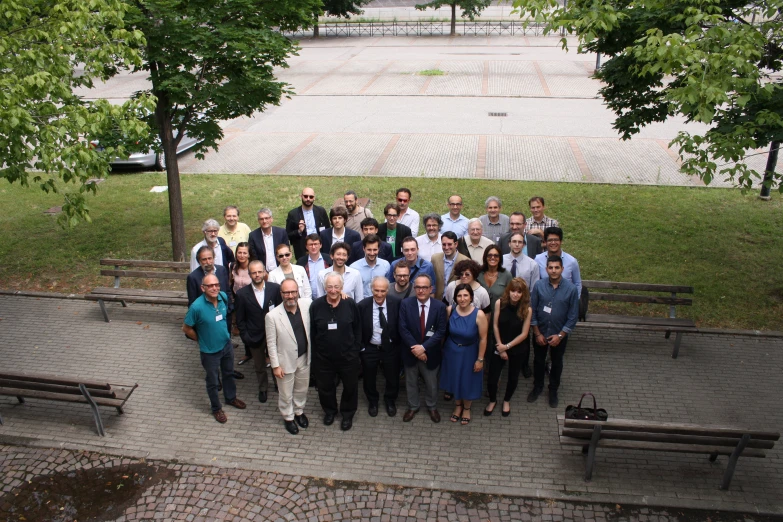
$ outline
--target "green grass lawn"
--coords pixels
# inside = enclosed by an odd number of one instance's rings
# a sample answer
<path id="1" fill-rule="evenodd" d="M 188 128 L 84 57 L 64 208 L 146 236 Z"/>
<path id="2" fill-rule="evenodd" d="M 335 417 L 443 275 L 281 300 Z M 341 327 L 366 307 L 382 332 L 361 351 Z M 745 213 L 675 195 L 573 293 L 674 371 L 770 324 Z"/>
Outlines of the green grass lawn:
<path id="1" fill-rule="evenodd" d="M 353 189 L 362 197 L 370 197 L 373 213 L 381 216 L 383 205 L 392 200 L 397 187 L 406 186 L 413 191 L 412 207 L 422 214 L 433 211 L 445 214 L 447 197 L 456 192 L 464 197 L 464 214 L 470 218 L 482 214 L 484 199 L 491 194 L 501 196 L 506 214 L 518 209 L 527 212 L 527 199 L 538 194 L 547 200 L 547 214 L 560 220 L 565 232 L 564 249 L 579 260 L 583 278 L 695 286 L 694 307 L 681 307 L 680 315 L 693 318 L 700 326 L 783 330 L 783 272 L 781 268 L 783 217 L 781 195 L 775 194 L 771 202 L 762 202 L 753 194 L 742 195 L 738 190 L 445 179 L 407 179 L 219 175 L 185 175 L 182 179 L 188 245 L 193 245 L 201 238 L 200 225 L 208 216 L 222 221 L 222 208 L 229 203 L 240 206 L 240 219 L 256 229 L 255 211 L 262 206 L 273 208 L 276 226 L 283 226 L 287 211 L 299 204 L 298 194 L 304 185 L 315 188 L 318 204 L 328 207 L 347 189 Z M 110 284 L 109 278 L 99 276 L 98 259 L 110 257 L 165 260 L 171 257 L 167 193 L 149 193 L 151 186 L 166 184 L 165 174 L 129 173 L 112 175 L 98 187 L 98 195 L 89 199 L 92 221 L 67 231 L 58 227 L 55 218 L 42 212 L 61 203 L 61 197 L 0 182 L 0 201 L 5 239 L 0 245 L 0 288 L 84 293 L 94 286 Z M 614 305 L 641 314 L 665 314 L 665 306 Z M 592 303 L 591 310 L 597 311 L 602 303 Z"/>

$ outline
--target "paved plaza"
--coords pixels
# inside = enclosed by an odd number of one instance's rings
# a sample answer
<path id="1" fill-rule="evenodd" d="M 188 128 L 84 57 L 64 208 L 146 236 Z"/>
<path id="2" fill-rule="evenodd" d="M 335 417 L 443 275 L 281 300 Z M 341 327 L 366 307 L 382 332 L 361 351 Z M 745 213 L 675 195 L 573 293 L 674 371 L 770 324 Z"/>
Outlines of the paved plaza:
<path id="1" fill-rule="evenodd" d="M 701 131 L 703 127 L 674 118 L 663 124 L 651 125 L 629 141 L 621 141 L 612 126 L 614 116 L 597 96 L 601 84 L 592 77 L 596 56 L 576 54 L 576 40 L 570 39 L 570 52 L 561 50 L 558 36 L 512 36 L 409 37 L 401 36 L 302 39 L 300 55 L 289 58 L 289 68 L 277 71 L 278 78 L 289 83 L 295 95 L 263 113 L 222 123 L 226 133 L 218 152 L 209 152 L 202 161 L 189 152 L 180 156 L 181 173 L 212 173 L 496 179 L 657 185 L 702 186 L 701 180 L 680 174 L 678 154 L 667 145 L 682 130 Z M 83 95 L 121 101 L 147 84 L 144 76 L 126 73 Z M 767 158 L 764 150 L 746 160 L 754 168 L 762 172 Z M 721 179 L 711 186 L 729 186 Z"/>
<path id="2" fill-rule="evenodd" d="M 487 399 L 475 402 L 473 423 L 464 427 L 447 421 L 452 403 L 438 403 L 445 420 L 435 425 L 423 413 L 407 424 L 383 414 L 370 419 L 362 396 L 353 429 L 342 433 L 337 425 L 323 426 L 316 394 L 311 390 L 306 410 L 312 425 L 295 437 L 285 432 L 273 392 L 266 404 L 257 403 L 253 375 L 239 382 L 239 397 L 249 402 L 248 410 L 227 409 L 228 423 L 220 426 L 211 416 L 196 346 L 179 331 L 185 308 L 139 305 L 109 306 L 112 323 L 104 323 L 97 304 L 80 300 L 0 296 L 0 356 L 4 368 L 17 372 L 82 376 L 100 380 L 140 383 L 120 417 L 112 409 L 102 409 L 107 437 L 97 437 L 88 406 L 30 400 L 21 406 L 12 398 L 0 397 L 0 411 L 6 424 L 0 428 L 0 443 L 85 449 L 140 458 L 177 461 L 195 465 L 259 470 L 287 475 L 434 490 L 559 500 L 783 514 L 783 460 L 779 444 L 763 459 L 741 459 L 729 491 L 717 489 L 727 460 L 721 458 L 714 464 L 698 455 L 601 450 L 592 482 L 583 482 L 584 461 L 578 449 L 559 446 L 556 415 L 586 391 L 593 391 L 612 417 L 660 421 L 724 424 L 779 431 L 783 425 L 783 410 L 778 408 L 783 339 L 686 334 L 679 359 L 671 360 L 669 343 L 660 335 L 631 335 L 579 329 L 569 345 L 561 391 L 561 408 L 551 410 L 543 399 L 531 405 L 524 400 L 532 382 L 522 379 L 508 418 L 481 415 Z M 397 403 L 404 410 L 405 392 Z"/>

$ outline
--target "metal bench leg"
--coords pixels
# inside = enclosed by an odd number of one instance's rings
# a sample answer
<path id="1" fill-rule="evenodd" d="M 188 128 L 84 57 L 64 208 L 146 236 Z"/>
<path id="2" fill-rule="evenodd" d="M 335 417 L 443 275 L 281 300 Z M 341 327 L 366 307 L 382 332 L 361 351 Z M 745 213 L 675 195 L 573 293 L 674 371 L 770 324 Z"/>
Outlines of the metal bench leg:
<path id="1" fill-rule="evenodd" d="M 117 407 L 116 410 L 117 408 L 118 415 L 120 415 L 124 414 L 123 408 L 121 407 Z"/>
<path id="2" fill-rule="evenodd" d="M 82 394 L 85 398 L 90 406 L 92 410 L 97 430 L 100 436 L 105 436 L 105 432 L 97 405 L 89 393 L 85 385 L 80 383 L 79 388 Z"/>
<path id="3" fill-rule="evenodd" d="M 120 301 L 123 307 L 127 307 L 128 306 L 126 302 L 123 300 Z"/>
<path id="4" fill-rule="evenodd" d="M 671 333 L 671 331 L 667 330 L 665 333 L 665 339 L 669 340 Z"/>
<path id="5" fill-rule="evenodd" d="M 738 459 L 750 440 L 750 435 L 745 433 L 742 437 L 730 457 L 721 485 L 721 490 L 728 490 L 737 464 Z"/>
<path id="6" fill-rule="evenodd" d="M 676 334 L 674 346 L 672 354 L 672 358 L 676 359 L 678 357 L 682 336 L 682 332 L 677 332 Z"/>
<path id="7" fill-rule="evenodd" d="M 101 299 L 99 299 L 98 302 L 99 305 L 104 318 L 105 322 L 110 322 L 104 301 Z"/>
<path id="8" fill-rule="evenodd" d="M 18 401 L 20 404 L 24 404 L 25 402 L 25 401 L 24 397 L 20 396 L 17 396 Z"/>
<path id="9" fill-rule="evenodd" d="M 709 455 L 709 461 L 712 463 L 714 463 L 717 459 L 719 455 L 716 453 Z"/>
<path id="10" fill-rule="evenodd" d="M 2 415 L 0 415 L 0 425 L 1 425 L 5 424 L 3 422 Z"/>
<path id="11" fill-rule="evenodd" d="M 597 445 L 600 438 L 601 432 L 601 426 L 596 425 L 594 428 L 590 443 L 588 450 L 585 475 L 584 480 L 589 482 L 591 479 L 593 470 Z"/>

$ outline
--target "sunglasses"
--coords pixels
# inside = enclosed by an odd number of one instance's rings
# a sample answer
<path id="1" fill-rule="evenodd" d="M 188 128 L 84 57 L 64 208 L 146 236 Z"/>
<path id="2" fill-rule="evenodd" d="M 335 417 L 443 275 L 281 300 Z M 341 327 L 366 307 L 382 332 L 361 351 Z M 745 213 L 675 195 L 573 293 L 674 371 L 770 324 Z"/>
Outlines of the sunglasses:
<path id="1" fill-rule="evenodd" d="M 409 202 L 409 199 L 399 198 L 397 198 L 397 201 L 400 203 L 405 203 Z"/>
<path id="2" fill-rule="evenodd" d="M 278 254 L 277 257 L 280 258 L 286 258 L 291 257 L 291 253 L 285 253 L 283 254 Z"/>

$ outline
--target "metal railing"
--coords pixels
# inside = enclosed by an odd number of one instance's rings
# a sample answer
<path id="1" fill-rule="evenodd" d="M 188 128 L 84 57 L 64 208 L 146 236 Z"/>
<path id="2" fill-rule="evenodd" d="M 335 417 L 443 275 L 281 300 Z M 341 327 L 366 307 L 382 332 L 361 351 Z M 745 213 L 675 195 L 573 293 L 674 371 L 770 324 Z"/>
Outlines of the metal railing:
<path id="1" fill-rule="evenodd" d="M 388 22 L 363 22 L 359 23 L 333 22 L 319 24 L 319 36 L 335 36 L 339 37 L 362 36 L 430 36 L 450 35 L 451 25 L 449 21 L 390 21 Z M 487 36 L 539 36 L 543 35 L 544 24 L 532 22 L 526 25 L 523 21 L 457 21 L 456 26 L 456 33 L 462 35 Z M 313 29 L 308 30 L 284 31 L 283 34 L 296 38 L 313 36 Z"/>

